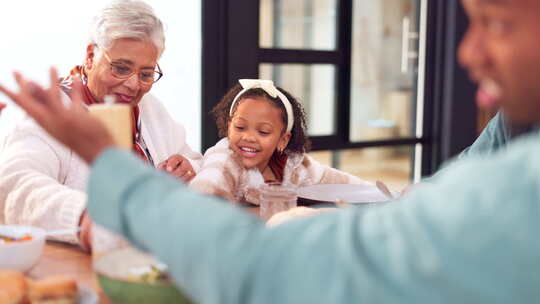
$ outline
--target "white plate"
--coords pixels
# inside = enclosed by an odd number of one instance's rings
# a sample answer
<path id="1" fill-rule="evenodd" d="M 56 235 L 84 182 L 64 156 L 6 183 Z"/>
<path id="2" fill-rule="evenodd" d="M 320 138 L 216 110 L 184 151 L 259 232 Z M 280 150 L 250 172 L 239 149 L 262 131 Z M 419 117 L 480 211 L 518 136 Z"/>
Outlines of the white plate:
<path id="1" fill-rule="evenodd" d="M 94 264 L 94 270 L 98 273 L 113 279 L 133 281 L 132 277 L 134 276 L 138 277 L 145 269 L 150 269 L 151 264 L 161 269 L 165 266 L 149 254 L 142 252 L 130 246 L 121 249 L 115 250 L 107 254 L 100 257 Z"/>
<path id="2" fill-rule="evenodd" d="M 79 285 L 79 291 L 78 304 L 98 304 L 98 297 L 97 293 L 93 290 L 89 288 L 85 287 L 80 287 Z"/>
<path id="3" fill-rule="evenodd" d="M 371 186 L 347 184 L 319 184 L 298 188 L 298 194 L 299 200 L 308 204 L 311 203 L 333 203 L 337 200 L 341 200 L 347 203 L 357 204 L 387 202 L 388 198 L 375 186 Z"/>

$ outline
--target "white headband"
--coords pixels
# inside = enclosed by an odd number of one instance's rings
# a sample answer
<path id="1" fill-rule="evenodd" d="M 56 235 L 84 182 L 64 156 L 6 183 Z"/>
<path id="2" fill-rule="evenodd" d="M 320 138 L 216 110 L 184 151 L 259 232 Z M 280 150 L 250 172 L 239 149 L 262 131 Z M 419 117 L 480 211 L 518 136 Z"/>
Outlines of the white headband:
<path id="1" fill-rule="evenodd" d="M 235 96 L 231 105 L 230 110 L 230 116 L 232 116 L 234 107 L 236 103 L 240 96 L 250 89 L 260 88 L 262 89 L 273 98 L 279 97 L 284 106 L 286 110 L 287 116 L 287 126 L 286 131 L 291 132 L 293 126 L 294 120 L 293 112 L 292 107 L 290 102 L 285 95 L 274 86 L 273 81 L 269 80 L 255 79 L 240 79 L 239 82 L 243 89 Z"/>

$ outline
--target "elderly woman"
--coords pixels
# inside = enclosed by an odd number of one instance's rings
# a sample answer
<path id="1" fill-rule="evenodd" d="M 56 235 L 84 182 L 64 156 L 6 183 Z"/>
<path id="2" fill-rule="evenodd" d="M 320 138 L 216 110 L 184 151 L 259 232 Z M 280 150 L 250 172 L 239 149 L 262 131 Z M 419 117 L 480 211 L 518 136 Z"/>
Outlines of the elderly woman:
<path id="1" fill-rule="evenodd" d="M 103 103 L 105 96 L 114 96 L 117 102 L 133 105 L 133 122 L 134 130 L 133 152 L 150 165 L 163 169 L 185 181 L 192 179 L 198 170 L 201 155 L 191 150 L 185 141 L 185 129 L 171 118 L 159 101 L 147 94 L 163 74 L 158 61 L 164 49 L 164 34 L 162 22 L 155 15 L 151 7 L 139 0 L 113 1 L 96 16 L 92 25 L 90 41 L 86 48 L 86 55 L 83 65 L 74 67 L 69 76 L 60 80 L 60 86 L 68 103 L 72 80 L 80 77 L 83 82 L 83 100 L 86 105 Z M 65 235 L 57 240 L 73 243 L 89 248 L 90 220 L 85 212 L 87 197 L 85 190 L 88 174 L 88 166 L 70 150 L 48 135 L 32 120 L 28 119 L 20 123 L 6 138 L 0 154 L 0 223 L 33 225 L 48 229 L 71 229 L 74 233 Z M 79 234 L 75 233 L 81 225 L 85 228 Z"/>

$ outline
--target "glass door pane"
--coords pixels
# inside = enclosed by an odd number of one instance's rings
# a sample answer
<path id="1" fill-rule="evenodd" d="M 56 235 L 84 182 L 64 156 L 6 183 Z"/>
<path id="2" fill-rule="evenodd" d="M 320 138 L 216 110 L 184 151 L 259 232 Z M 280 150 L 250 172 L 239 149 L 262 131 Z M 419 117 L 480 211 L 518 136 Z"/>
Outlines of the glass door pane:
<path id="1" fill-rule="evenodd" d="M 422 0 L 354 0 L 353 21 L 351 83 L 351 108 L 350 141 L 382 140 L 409 137 L 414 137 L 416 128 L 417 99 L 416 90 L 418 79 L 418 59 L 420 12 Z"/>
<path id="2" fill-rule="evenodd" d="M 334 167 L 359 177 L 365 180 L 372 181 L 380 180 L 387 184 L 393 190 L 400 191 L 411 182 L 414 158 L 414 148 L 411 146 L 391 146 L 387 147 L 375 147 L 369 148 L 326 151 L 316 151 L 310 152 L 310 155 L 323 164 Z"/>
<path id="3" fill-rule="evenodd" d="M 336 98 L 335 85 L 335 66 L 328 64 L 261 64 L 259 67 L 259 74 L 262 79 L 268 79 L 273 80 L 276 85 L 283 88 L 297 98 L 303 105 L 306 112 L 308 133 L 311 136 L 316 136 L 331 135 L 335 133 L 335 115 L 336 109 L 335 102 Z"/>
<path id="4" fill-rule="evenodd" d="M 260 47 L 267 48 L 303 49 L 332 50 L 336 49 L 336 22 L 337 0 L 260 0 Z"/>

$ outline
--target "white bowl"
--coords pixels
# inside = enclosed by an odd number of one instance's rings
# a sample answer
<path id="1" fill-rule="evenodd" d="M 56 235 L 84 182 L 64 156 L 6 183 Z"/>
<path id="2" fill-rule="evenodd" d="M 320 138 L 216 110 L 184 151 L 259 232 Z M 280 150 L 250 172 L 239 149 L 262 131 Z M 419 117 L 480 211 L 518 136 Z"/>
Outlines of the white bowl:
<path id="1" fill-rule="evenodd" d="M 0 235 L 20 237 L 26 234 L 31 234 L 32 240 L 4 244 L 0 244 L 0 269 L 8 269 L 26 272 L 36 264 L 42 254 L 46 236 L 46 231 L 40 228 L 28 226 L 12 226 L 0 225 Z"/>

